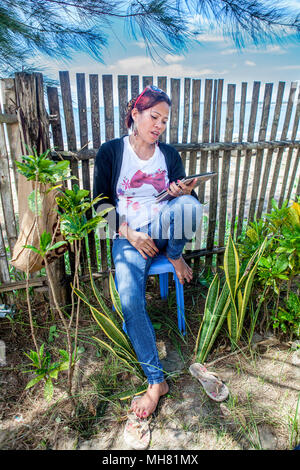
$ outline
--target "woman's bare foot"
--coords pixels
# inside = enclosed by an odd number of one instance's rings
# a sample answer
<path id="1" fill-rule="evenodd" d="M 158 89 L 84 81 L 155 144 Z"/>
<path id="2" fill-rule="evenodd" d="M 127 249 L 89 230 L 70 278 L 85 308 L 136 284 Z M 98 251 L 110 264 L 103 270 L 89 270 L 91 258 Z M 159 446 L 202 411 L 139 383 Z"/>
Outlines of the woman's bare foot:
<path id="1" fill-rule="evenodd" d="M 140 418 L 146 418 L 153 413 L 157 406 L 160 397 L 168 393 L 169 389 L 168 385 L 165 380 L 163 383 L 149 385 L 147 392 L 142 396 L 135 399 L 132 403 L 131 410 Z"/>
<path id="2" fill-rule="evenodd" d="M 182 256 L 181 257 L 177 259 L 173 259 L 169 258 L 168 259 L 174 267 L 175 270 L 180 283 L 183 284 L 185 279 L 189 282 L 192 280 L 193 276 L 193 272 L 189 265 L 186 263 Z"/>

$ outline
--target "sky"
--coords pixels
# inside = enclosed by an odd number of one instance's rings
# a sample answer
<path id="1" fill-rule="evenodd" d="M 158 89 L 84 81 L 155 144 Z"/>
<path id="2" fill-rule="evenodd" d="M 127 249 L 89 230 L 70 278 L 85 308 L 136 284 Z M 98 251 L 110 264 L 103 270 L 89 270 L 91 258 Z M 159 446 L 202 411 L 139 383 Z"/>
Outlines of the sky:
<path id="1" fill-rule="evenodd" d="M 36 57 L 35 65 L 39 64 L 45 73 L 51 78 L 58 79 L 58 70 L 69 70 L 72 88 L 75 92 L 76 73 L 86 72 L 84 73 L 112 74 L 114 78 L 115 90 L 116 95 L 117 75 L 128 75 L 153 76 L 155 85 L 157 76 L 166 76 L 170 78 L 182 78 L 187 77 L 204 79 L 224 79 L 225 88 L 230 83 L 235 83 L 237 87 L 236 94 L 240 96 L 240 84 L 244 81 L 248 82 L 248 93 L 251 93 L 253 81 L 259 80 L 262 84 L 270 82 L 276 84 L 280 81 L 286 81 L 288 85 L 293 81 L 300 83 L 300 44 L 291 36 L 286 37 L 283 42 L 266 44 L 258 46 L 249 43 L 245 48 L 238 50 L 233 41 L 229 38 L 223 36 L 221 31 L 212 30 L 208 28 L 199 38 L 199 44 L 191 44 L 188 50 L 185 54 L 170 55 L 163 51 L 159 51 L 161 58 L 154 62 L 147 53 L 144 42 L 129 37 L 127 29 L 121 23 L 115 22 L 108 38 L 108 45 L 103 54 L 103 65 L 84 53 L 74 53 L 72 58 L 69 62 L 61 61 L 42 56 Z M 288 5 L 300 14 L 300 0 L 285 0 Z M 289 87 L 286 87 L 284 100 L 286 99 Z M 202 94 L 205 89 L 202 85 Z"/>

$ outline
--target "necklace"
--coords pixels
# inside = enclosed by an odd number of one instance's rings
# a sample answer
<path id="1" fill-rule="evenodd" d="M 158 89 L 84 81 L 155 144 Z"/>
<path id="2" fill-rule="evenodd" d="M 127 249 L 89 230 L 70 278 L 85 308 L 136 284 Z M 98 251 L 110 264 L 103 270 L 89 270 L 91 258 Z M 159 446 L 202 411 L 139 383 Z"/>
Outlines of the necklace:
<path id="1" fill-rule="evenodd" d="M 155 150 L 155 144 L 151 144 L 151 154 L 149 155 L 143 154 L 142 156 L 137 150 L 134 144 L 134 142 L 132 137 L 130 134 L 129 138 L 129 142 L 132 148 L 138 157 L 142 160 L 147 160 L 151 158 L 154 154 Z M 154 148 L 154 153 L 153 150 L 153 146 Z"/>

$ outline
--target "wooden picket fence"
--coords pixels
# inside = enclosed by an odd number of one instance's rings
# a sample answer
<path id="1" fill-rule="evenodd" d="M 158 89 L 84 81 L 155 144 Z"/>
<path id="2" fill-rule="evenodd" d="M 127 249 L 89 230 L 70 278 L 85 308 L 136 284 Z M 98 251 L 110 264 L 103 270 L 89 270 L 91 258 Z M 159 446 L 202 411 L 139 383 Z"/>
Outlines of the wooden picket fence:
<path id="1" fill-rule="evenodd" d="M 216 170 L 218 177 L 197 187 L 199 199 L 204 205 L 204 216 L 195 241 L 186 246 L 185 257 L 193 260 L 194 268 L 198 266 L 200 257 L 205 257 L 205 266 L 212 266 L 215 256 L 217 265 L 221 264 L 227 234 L 231 233 L 235 239 L 241 234 L 244 226 L 270 209 L 273 197 L 281 205 L 285 199 L 290 200 L 300 194 L 300 181 L 298 169 L 300 153 L 298 128 L 300 113 L 300 93 L 297 82 L 290 83 L 286 102 L 284 99 L 286 82 L 278 82 L 275 98 L 274 83 L 266 83 L 262 95 L 261 82 L 253 82 L 251 100 L 248 99 L 248 83 L 241 83 L 240 96 L 236 96 L 237 84 L 228 84 L 225 98 L 223 79 L 180 79 L 157 77 L 155 84 L 169 94 L 172 104 L 168 130 L 160 137 L 162 141 L 170 143 L 180 152 L 187 174 Z M 153 77 L 119 76 L 114 84 L 112 75 L 88 75 L 81 73 L 76 74 L 76 93 L 72 94 L 69 72 L 59 72 L 60 87 L 46 87 L 45 94 L 42 74 L 17 73 L 13 79 L 1 79 L 2 105 L 0 112 L 0 163 L 1 181 L 0 190 L 2 211 L 0 233 L 0 293 L 24 287 L 26 282 L 8 264 L 18 233 L 17 171 L 14 164 L 26 150 L 24 144 L 34 146 L 41 152 L 51 145 L 53 158 L 69 158 L 72 174 L 78 178 L 81 187 L 91 191 L 94 160 L 101 143 L 127 133 L 124 121 L 126 106 L 130 98 L 137 95 L 146 85 L 154 83 Z M 94 272 L 105 275 L 111 267 L 110 261 L 109 244 L 91 234 L 83 251 L 82 266 L 85 275 L 86 257 L 90 256 Z M 66 274 L 63 257 L 55 268 L 58 274 L 58 288 Z M 35 277 L 30 280 L 30 286 L 42 286 L 45 282 L 44 278 Z M 117 119 L 115 106 L 118 107 Z"/>

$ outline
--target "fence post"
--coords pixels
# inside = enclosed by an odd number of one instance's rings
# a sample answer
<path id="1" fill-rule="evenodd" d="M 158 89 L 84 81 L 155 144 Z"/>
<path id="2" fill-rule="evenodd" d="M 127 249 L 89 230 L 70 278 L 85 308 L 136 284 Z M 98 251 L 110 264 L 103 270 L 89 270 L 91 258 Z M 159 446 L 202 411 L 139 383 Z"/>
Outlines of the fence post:
<path id="1" fill-rule="evenodd" d="M 25 143 L 31 148 L 35 147 L 39 153 L 43 152 L 50 147 L 49 128 L 49 121 L 47 112 L 45 106 L 44 98 L 43 77 L 41 73 L 28 74 L 28 73 L 21 72 L 15 74 L 16 94 L 18 109 L 18 116 L 22 141 L 23 152 L 26 152 Z M 65 282 L 66 277 L 63 257 L 62 257 L 49 264 L 49 267 L 52 277 L 58 303 L 62 306 L 66 305 L 68 297 Z M 49 288 L 50 298 L 50 305 L 54 309 L 54 302 Z"/>

